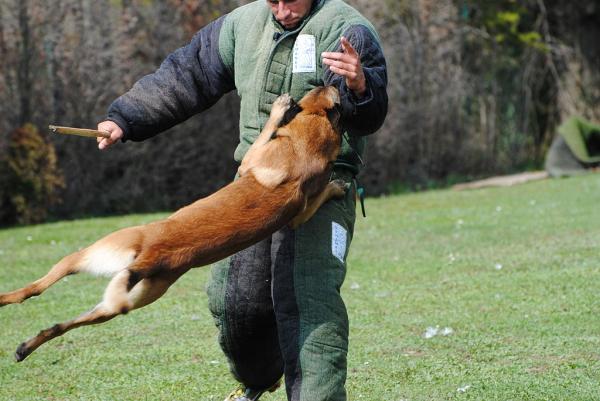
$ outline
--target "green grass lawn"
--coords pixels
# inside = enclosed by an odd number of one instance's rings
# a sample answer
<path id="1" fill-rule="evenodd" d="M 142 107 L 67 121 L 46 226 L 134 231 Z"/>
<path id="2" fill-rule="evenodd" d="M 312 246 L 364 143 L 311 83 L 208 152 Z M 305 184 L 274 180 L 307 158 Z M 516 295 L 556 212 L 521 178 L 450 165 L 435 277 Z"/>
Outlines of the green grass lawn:
<path id="1" fill-rule="evenodd" d="M 348 383 L 349 400 L 386 401 L 421 400 L 600 400 L 600 174 L 560 180 L 548 180 L 515 187 L 462 192 L 436 191 L 367 200 L 367 220 L 359 217 L 343 292 L 352 322 Z M 221 400 L 234 385 L 218 346 L 204 291 L 208 268 L 188 272 L 158 303 L 102 325 L 75 330 L 41 347 L 20 365 L 12 361 L 16 346 L 39 330 L 84 312 L 99 301 L 107 280 L 83 275 L 67 277 L 40 297 L 0 309 L 0 400 Z M 163 215 L 135 215 L 126 217 L 80 220 L 0 231 L 0 291 L 12 290 L 42 275 L 63 256 L 116 229 L 157 219 Z M 266 401 L 284 401 L 283 390 L 262 398 Z M 439 334 L 426 339 L 426 328 L 438 326 Z"/>

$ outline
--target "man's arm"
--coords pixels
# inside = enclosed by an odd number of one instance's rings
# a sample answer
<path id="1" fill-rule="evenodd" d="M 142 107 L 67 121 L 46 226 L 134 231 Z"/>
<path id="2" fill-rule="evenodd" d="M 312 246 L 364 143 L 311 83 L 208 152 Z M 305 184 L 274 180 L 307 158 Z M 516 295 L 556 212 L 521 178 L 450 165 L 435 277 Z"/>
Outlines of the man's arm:
<path id="1" fill-rule="evenodd" d="M 177 50 L 166 58 L 157 71 L 140 79 L 131 90 L 120 97 L 110 105 L 107 120 L 99 124 L 98 128 L 111 133 L 111 139 L 100 141 L 99 147 L 103 149 L 119 139 L 139 141 L 149 138 L 187 119 L 193 115 L 209 108 L 222 96 L 235 88 L 234 79 L 230 70 L 224 64 L 219 53 L 219 34 L 226 16 L 223 16 L 200 30 L 188 45 Z"/>
<path id="2" fill-rule="evenodd" d="M 342 120 L 346 129 L 351 133 L 357 135 L 366 135 L 371 134 L 381 127 L 387 113 L 388 100 L 387 91 L 387 74 L 385 58 L 377 40 L 367 28 L 361 25 L 357 25 L 350 28 L 344 35 L 335 51 L 323 53 L 323 63 L 329 66 L 325 72 L 324 81 L 325 85 L 334 85 L 340 90 L 342 105 Z"/>

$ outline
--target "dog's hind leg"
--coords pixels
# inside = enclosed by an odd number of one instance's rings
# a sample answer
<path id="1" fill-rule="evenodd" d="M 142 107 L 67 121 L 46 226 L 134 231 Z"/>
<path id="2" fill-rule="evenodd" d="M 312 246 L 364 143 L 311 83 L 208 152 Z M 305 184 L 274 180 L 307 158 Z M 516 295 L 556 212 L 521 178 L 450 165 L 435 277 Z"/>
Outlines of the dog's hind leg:
<path id="1" fill-rule="evenodd" d="M 10 304 L 20 303 L 29 298 L 39 295 L 49 287 L 64 277 L 78 272 L 78 266 L 80 263 L 82 256 L 82 252 L 78 251 L 65 257 L 52 268 L 46 275 L 32 283 L 20 289 L 8 293 L 0 294 L 0 307 Z"/>
<path id="2" fill-rule="evenodd" d="M 164 295 L 168 289 L 183 273 L 172 273 L 170 274 L 160 275 L 144 278 L 131 289 L 128 295 L 129 302 L 131 302 L 132 310 L 141 308 L 155 301 Z"/>
<path id="3" fill-rule="evenodd" d="M 102 323 L 112 319 L 118 315 L 127 313 L 133 307 L 128 297 L 128 290 L 131 286 L 131 274 L 128 270 L 124 270 L 113 277 L 105 291 L 103 299 L 96 307 L 74 319 L 63 323 L 57 324 L 50 328 L 41 331 L 35 336 L 20 345 L 15 353 L 15 357 L 18 363 L 23 360 L 39 347 L 45 343 L 53 339 L 62 335 L 71 330 L 82 326 L 91 325 Z"/>

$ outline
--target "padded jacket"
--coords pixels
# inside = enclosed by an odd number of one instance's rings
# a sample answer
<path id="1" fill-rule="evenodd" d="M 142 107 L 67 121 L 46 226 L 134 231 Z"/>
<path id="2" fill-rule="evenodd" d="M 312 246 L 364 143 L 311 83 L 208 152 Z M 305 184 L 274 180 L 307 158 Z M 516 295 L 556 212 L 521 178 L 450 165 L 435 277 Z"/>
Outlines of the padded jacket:
<path id="1" fill-rule="evenodd" d="M 109 108 L 107 119 L 113 121 L 124 130 L 123 140 L 141 141 L 153 136 L 212 106 L 225 94 L 235 89 L 241 98 L 240 121 L 240 142 L 233 157 L 239 162 L 259 134 L 268 118 L 271 106 L 280 93 L 288 93 L 297 101 L 312 88 L 323 85 L 334 85 L 340 90 L 342 105 L 342 120 L 345 130 L 341 153 L 337 163 L 351 169 L 355 174 L 359 171 L 367 135 L 375 132 L 382 124 L 387 113 L 387 77 L 386 64 L 376 31 L 362 15 L 341 0 L 316 0 L 309 14 L 297 28 L 287 31 L 275 20 L 266 1 L 259 0 L 238 8 L 205 26 L 193 38 L 190 43 L 169 55 L 157 71 L 140 79 L 129 91 L 113 102 Z M 367 84 L 366 94 L 359 100 L 346 86 L 345 79 L 332 73 L 327 66 L 322 64 L 320 54 L 325 51 L 341 51 L 340 36 L 345 36 L 359 53 Z"/>

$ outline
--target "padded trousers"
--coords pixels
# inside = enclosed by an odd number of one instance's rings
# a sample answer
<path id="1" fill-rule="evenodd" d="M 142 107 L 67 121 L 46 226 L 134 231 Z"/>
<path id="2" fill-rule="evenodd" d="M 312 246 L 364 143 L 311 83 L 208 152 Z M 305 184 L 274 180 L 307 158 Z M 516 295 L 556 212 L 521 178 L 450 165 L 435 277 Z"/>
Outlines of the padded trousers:
<path id="1" fill-rule="evenodd" d="M 219 343 L 229 361 L 231 372 L 239 382 L 252 389 L 267 389 L 284 375 L 288 401 L 346 401 L 345 385 L 347 368 L 348 330 L 348 317 L 340 291 L 346 272 L 346 259 L 353 233 L 355 218 L 355 187 L 353 183 L 344 198 L 327 201 L 311 219 L 295 230 L 285 227 L 268 238 L 214 265 L 208 287 L 209 305 L 219 331 Z M 352 183 L 352 174 L 336 171 L 333 176 Z"/>

